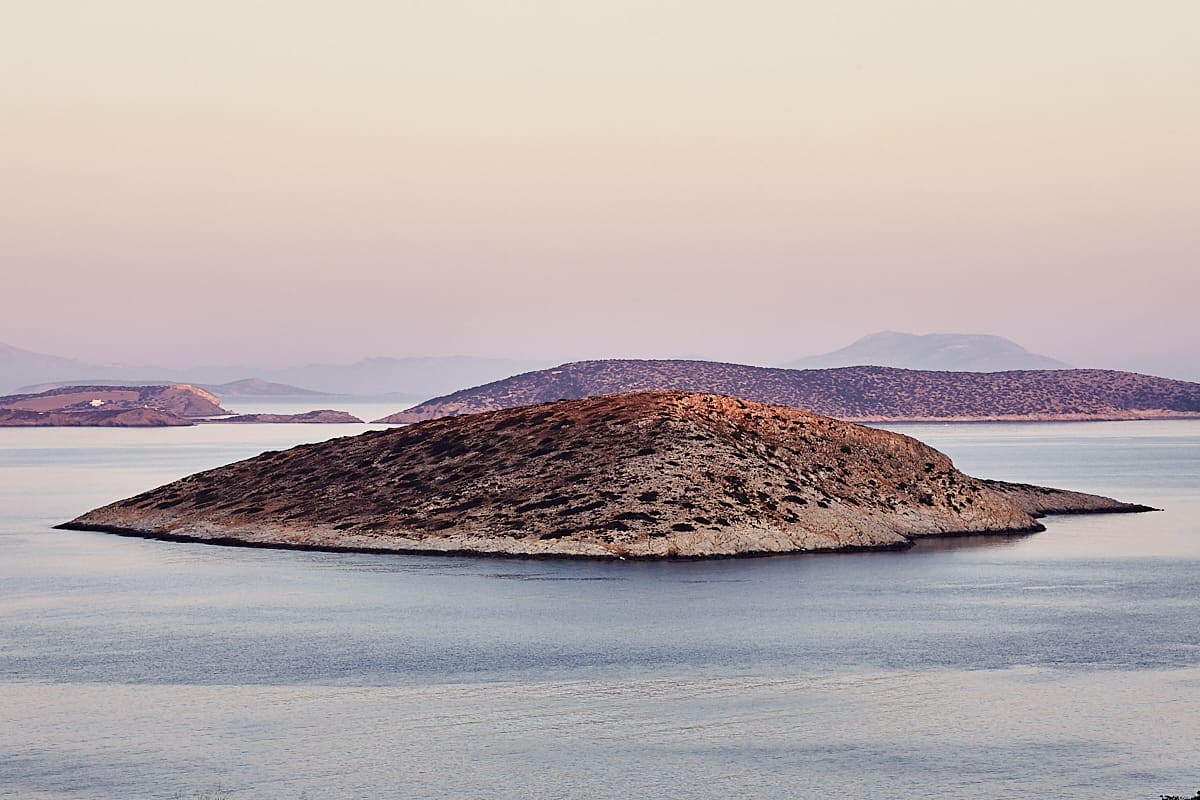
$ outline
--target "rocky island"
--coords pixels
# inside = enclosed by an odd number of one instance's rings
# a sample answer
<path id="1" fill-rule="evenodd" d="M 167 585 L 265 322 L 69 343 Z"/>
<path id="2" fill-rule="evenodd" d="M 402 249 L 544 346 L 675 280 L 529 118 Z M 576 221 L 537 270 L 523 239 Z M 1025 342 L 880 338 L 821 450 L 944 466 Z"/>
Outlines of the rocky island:
<path id="1" fill-rule="evenodd" d="M 230 414 L 221 405 L 218 396 L 204 389 L 188 384 L 122 386 L 104 385 L 75 385 L 59 387 L 40 392 L 11 395 L 0 397 L 0 410 L 46 413 L 105 412 L 151 409 L 185 419 Z"/>
<path id="2" fill-rule="evenodd" d="M 243 414 L 208 420 L 204 422 L 219 423 L 292 423 L 315 424 L 330 424 L 363 423 L 362 419 L 343 411 L 328 409 L 322 409 L 292 414 L 262 413 Z"/>
<path id="3" fill-rule="evenodd" d="M 906 547 L 918 536 L 1042 531 L 1035 517 L 1049 511 L 1120 512 L 1150 509 L 1096 496 L 1014 484 L 987 483 L 959 472 L 945 455 L 910 437 L 786 408 L 717 395 L 679 392 L 645 392 L 605 396 L 431 421 L 272 452 L 192 476 L 87 513 L 59 527 L 165 539 L 254 546 L 388 552 L 610 558 L 690 558 Z"/>
<path id="4" fill-rule="evenodd" d="M 599 360 L 575 362 L 519 375 L 433 399 L 378 420 L 384 423 L 409 423 L 434 418 L 621 392 L 652 390 L 710 392 L 798 408 L 841 419 L 860 421 L 1078 421 L 1200 417 L 1200 384 L 1112 370 L 1021 370 L 983 373 L 930 371 L 867 366 L 826 369 L 782 369 L 703 361 L 673 360 Z"/>

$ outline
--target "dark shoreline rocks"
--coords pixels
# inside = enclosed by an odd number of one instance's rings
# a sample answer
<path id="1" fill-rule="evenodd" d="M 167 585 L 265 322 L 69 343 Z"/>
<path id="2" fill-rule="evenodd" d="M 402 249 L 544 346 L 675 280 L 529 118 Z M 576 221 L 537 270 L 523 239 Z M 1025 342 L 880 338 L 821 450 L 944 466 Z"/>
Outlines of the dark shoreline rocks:
<path id="1" fill-rule="evenodd" d="M 1108 497 L 1027 484 L 984 479 L 984 484 L 1012 500 L 1030 516 L 1037 518 L 1054 515 L 1076 515 L 1106 513 L 1139 513 L 1161 510 L 1145 505 L 1122 502 Z"/>

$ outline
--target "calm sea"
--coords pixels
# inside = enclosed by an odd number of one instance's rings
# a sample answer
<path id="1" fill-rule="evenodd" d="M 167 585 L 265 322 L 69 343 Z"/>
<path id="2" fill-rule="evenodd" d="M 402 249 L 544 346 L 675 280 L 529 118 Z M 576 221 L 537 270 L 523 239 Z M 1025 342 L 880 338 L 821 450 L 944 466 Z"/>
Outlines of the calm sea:
<path id="1" fill-rule="evenodd" d="M 908 552 L 676 563 L 587 563 L 320 554 L 166 543 L 49 529 L 80 512 L 196 471 L 292 444 L 362 431 L 366 426 L 219 426 L 160 430 L 0 429 L 0 798 L 424 798 L 1150 798 L 1200 789 L 1200 421 L 1075 424 L 896 426 L 940 448 L 971 474 L 1100 492 L 1166 509 L 1155 514 L 1052 518 L 1042 535 L 928 541 Z"/>

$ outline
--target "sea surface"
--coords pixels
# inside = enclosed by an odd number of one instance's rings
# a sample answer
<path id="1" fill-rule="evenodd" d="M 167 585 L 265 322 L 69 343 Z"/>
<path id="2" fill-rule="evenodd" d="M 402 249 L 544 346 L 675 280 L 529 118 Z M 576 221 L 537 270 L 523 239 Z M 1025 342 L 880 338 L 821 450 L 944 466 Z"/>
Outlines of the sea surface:
<path id="1" fill-rule="evenodd" d="M 56 798 L 615 798 L 1151 798 L 1200 789 L 1200 420 L 1117 423 L 894 426 L 939 448 L 970 474 L 1102 493 L 1163 508 L 1156 513 L 1049 518 L 1046 533 L 924 541 L 911 551 L 674 563 L 593 563 L 293 552 L 168 543 L 50 528 L 86 510 L 203 469 L 292 444 L 360 432 L 371 426 L 252 425 L 159 429 L 0 429 L 0 798 Z"/>

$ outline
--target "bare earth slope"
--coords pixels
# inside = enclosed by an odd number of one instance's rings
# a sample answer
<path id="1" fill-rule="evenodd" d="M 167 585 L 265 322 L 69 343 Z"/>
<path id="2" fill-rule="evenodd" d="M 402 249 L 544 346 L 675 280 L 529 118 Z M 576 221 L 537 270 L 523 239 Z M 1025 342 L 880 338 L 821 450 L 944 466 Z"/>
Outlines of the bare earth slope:
<path id="1" fill-rule="evenodd" d="M 431 400 L 379 420 L 388 423 L 405 423 L 448 416 L 629 391 L 660 390 L 710 392 L 798 408 L 842 419 L 862 421 L 975 420 L 1100 420 L 1200 416 L 1200 384 L 1117 371 L 1099 370 L 1032 370 L 987 373 L 922 371 L 880 367 L 857 367 L 811 370 L 776 369 L 703 361 L 659 360 L 602 360 L 569 363 L 553 369 L 526 373 Z"/>
<path id="2" fill-rule="evenodd" d="M 589 557 L 700 557 L 907 546 L 915 535 L 1040 531 L 1032 516 L 1054 503 L 1052 490 L 1023 507 L 1001 492 L 956 470 L 946 456 L 909 437 L 784 408 L 708 394 L 651 392 L 608 396 L 439 420 L 275 452 L 199 474 L 90 512 L 62 526 L 163 538 L 288 547 Z M 1147 509 L 1092 496 L 1092 510 L 1131 511 Z"/>

